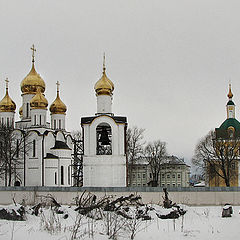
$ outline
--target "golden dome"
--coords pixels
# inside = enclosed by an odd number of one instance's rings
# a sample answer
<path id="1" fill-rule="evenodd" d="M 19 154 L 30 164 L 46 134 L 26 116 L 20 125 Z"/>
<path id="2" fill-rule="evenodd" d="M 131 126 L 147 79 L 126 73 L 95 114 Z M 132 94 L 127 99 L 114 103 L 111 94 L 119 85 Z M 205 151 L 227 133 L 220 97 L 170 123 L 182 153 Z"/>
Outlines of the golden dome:
<path id="1" fill-rule="evenodd" d="M 21 118 L 23 115 L 23 107 L 21 106 L 19 110 L 19 114 Z"/>
<path id="2" fill-rule="evenodd" d="M 7 78 L 6 80 L 6 93 L 4 97 L 0 102 L 0 112 L 15 112 L 16 108 L 16 105 L 13 100 L 9 97 L 8 92 L 8 82 L 9 82 Z"/>
<path id="3" fill-rule="evenodd" d="M 32 68 L 28 75 L 22 80 L 21 85 L 21 90 L 23 94 L 36 94 L 38 88 L 40 88 L 41 92 L 44 93 L 45 89 L 45 83 L 38 73 L 36 71 L 33 62 L 32 67 Z"/>
<path id="4" fill-rule="evenodd" d="M 67 110 L 67 109 L 66 105 L 62 102 L 59 96 L 59 82 L 57 82 L 57 94 L 56 98 L 52 104 L 51 103 L 50 110 L 51 114 L 65 114 Z"/>
<path id="5" fill-rule="evenodd" d="M 232 92 L 231 91 L 231 84 L 229 84 L 229 91 L 228 95 L 227 95 L 230 100 L 233 96 Z"/>
<path id="6" fill-rule="evenodd" d="M 28 75 L 22 80 L 21 85 L 21 90 L 23 94 L 36 94 L 38 88 L 40 88 L 41 92 L 44 93 L 45 89 L 45 83 L 44 81 L 38 73 L 36 72 L 34 64 L 35 60 L 34 59 L 34 53 L 36 50 L 33 45 L 31 49 L 33 51 L 32 56 L 32 67 Z"/>
<path id="7" fill-rule="evenodd" d="M 105 56 L 104 54 L 103 70 L 103 74 L 100 80 L 98 80 L 94 87 L 97 95 L 112 95 L 112 93 L 114 89 L 114 85 L 111 80 L 107 77 L 105 70 L 106 70 L 105 65 Z"/>
<path id="8" fill-rule="evenodd" d="M 37 90 L 37 92 L 35 96 L 31 99 L 30 104 L 31 108 L 36 109 L 46 109 L 48 105 L 48 101 L 47 100 L 42 93 L 40 87 L 38 87 Z"/>

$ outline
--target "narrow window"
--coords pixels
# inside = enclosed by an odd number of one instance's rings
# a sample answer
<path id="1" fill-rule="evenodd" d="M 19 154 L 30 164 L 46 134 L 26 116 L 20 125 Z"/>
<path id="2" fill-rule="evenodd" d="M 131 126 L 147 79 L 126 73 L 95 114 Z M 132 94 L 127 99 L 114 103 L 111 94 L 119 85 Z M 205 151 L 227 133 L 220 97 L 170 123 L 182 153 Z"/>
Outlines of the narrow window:
<path id="1" fill-rule="evenodd" d="M 42 125 L 42 116 L 41 115 L 39 116 L 40 120 L 40 125 Z"/>
<path id="2" fill-rule="evenodd" d="M 19 158 L 19 139 L 17 139 L 16 146 L 16 157 Z"/>
<path id="3" fill-rule="evenodd" d="M 36 125 L 36 115 L 34 115 L 34 125 Z"/>
<path id="4" fill-rule="evenodd" d="M 36 155 L 36 140 L 33 140 L 33 147 L 32 145 L 33 149 L 32 151 L 33 155 L 31 156 L 35 157 Z"/>
<path id="5" fill-rule="evenodd" d="M 68 185 L 70 185 L 70 174 L 71 176 L 70 172 L 71 174 L 70 170 L 70 166 L 68 166 Z"/>
<path id="6" fill-rule="evenodd" d="M 61 166 L 61 185 L 64 185 L 64 168 L 65 167 Z"/>
<path id="7" fill-rule="evenodd" d="M 9 118 L 7 118 L 7 127 L 9 127 Z"/>
<path id="8" fill-rule="evenodd" d="M 28 119 L 29 116 L 29 103 L 27 103 L 26 108 L 26 113 Z"/>
<path id="9" fill-rule="evenodd" d="M 55 172 L 55 185 L 57 185 L 57 172 Z"/>
<path id="10" fill-rule="evenodd" d="M 59 120 L 59 129 L 61 129 L 61 120 Z"/>
<path id="11" fill-rule="evenodd" d="M 56 120 L 54 120 L 54 129 L 56 129 Z"/>

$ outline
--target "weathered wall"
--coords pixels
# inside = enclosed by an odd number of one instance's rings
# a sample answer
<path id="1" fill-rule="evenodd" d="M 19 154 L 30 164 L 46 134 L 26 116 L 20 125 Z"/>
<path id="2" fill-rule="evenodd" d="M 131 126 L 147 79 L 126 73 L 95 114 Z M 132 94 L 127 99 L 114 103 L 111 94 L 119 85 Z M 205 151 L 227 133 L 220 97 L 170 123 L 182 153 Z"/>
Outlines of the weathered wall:
<path id="1" fill-rule="evenodd" d="M 135 193 L 141 195 L 144 203 L 162 203 L 162 199 L 163 193 L 162 188 L 143 187 L 115 188 L 88 188 L 66 187 L 0 187 L 0 205 L 4 205 L 13 203 L 12 199 L 14 198 L 16 202 L 21 203 L 24 199 L 27 204 L 34 204 L 41 201 L 41 196 L 45 196 L 50 194 L 56 198 L 59 203 L 64 204 L 74 204 L 74 198 L 82 194 L 83 191 L 85 190 L 94 194 L 98 196 L 109 195 L 113 195 L 117 196 L 128 195 L 131 193 Z M 240 205 L 240 187 L 230 187 L 228 188 L 218 187 L 216 188 L 181 188 L 169 189 L 169 197 L 173 202 L 180 203 L 188 205 L 223 205 L 227 203 L 234 205 Z"/>

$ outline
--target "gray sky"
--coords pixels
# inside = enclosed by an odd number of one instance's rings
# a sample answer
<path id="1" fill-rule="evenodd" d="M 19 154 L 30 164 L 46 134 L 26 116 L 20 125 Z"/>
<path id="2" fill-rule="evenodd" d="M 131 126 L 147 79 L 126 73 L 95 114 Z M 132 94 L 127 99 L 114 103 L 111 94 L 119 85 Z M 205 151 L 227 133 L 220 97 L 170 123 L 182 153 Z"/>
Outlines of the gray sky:
<path id="1" fill-rule="evenodd" d="M 61 98 L 68 108 L 67 115 L 67 130 L 80 130 L 80 117 L 94 115 L 96 111 L 96 98 L 93 88 L 96 81 L 101 77 L 103 52 L 106 52 L 107 75 L 115 84 L 113 111 L 116 115 L 128 116 L 129 127 L 135 125 L 146 129 L 145 136 L 147 141 L 160 139 L 167 142 L 168 152 L 190 161 L 196 144 L 200 138 L 219 125 L 225 120 L 228 84 L 230 78 L 232 83 L 233 99 L 237 107 L 236 116 L 239 120 L 240 84 L 240 1 L 227 0 L 148 0 L 133 0 L 129 1 L 105 0 L 86 1 L 74 0 L 62 0 L 6 1 L 0 0 L 0 27 L 1 31 L 0 46 L 0 96 L 4 95 L 4 80 L 7 76 L 10 81 L 10 95 L 17 105 L 16 119 L 19 119 L 18 110 L 21 105 L 20 83 L 30 70 L 31 64 L 31 54 L 30 47 L 34 43 L 37 49 L 36 58 L 36 69 L 46 83 L 46 96 L 50 105 L 56 97 L 56 80 L 60 81 Z"/>

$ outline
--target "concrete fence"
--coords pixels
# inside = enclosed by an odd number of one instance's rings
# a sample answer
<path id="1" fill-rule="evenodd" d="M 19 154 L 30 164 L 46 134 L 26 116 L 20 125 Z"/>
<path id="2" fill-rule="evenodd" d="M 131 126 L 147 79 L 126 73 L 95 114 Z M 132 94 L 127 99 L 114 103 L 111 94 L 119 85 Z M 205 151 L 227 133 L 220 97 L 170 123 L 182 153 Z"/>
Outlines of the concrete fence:
<path id="1" fill-rule="evenodd" d="M 0 187 L 0 205 L 4 205 L 13 203 L 13 197 L 16 202 L 20 203 L 24 200 L 26 204 L 33 205 L 41 201 L 42 198 L 50 193 L 60 204 L 74 204 L 74 199 L 85 191 L 90 192 L 99 197 L 106 195 L 122 196 L 126 196 L 132 193 L 140 195 L 144 203 L 162 203 L 164 194 L 161 187 L 122 187 L 97 188 L 95 187 L 90 188 L 66 187 Z M 234 205 L 240 205 L 240 188 L 234 187 L 196 188 L 169 188 L 168 190 L 170 199 L 174 202 L 189 205 L 203 206 L 206 205 L 223 205 L 227 203 Z"/>

